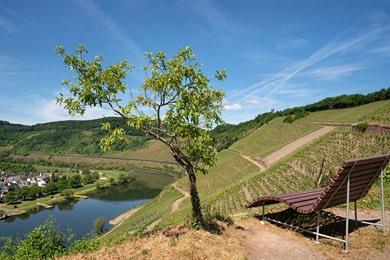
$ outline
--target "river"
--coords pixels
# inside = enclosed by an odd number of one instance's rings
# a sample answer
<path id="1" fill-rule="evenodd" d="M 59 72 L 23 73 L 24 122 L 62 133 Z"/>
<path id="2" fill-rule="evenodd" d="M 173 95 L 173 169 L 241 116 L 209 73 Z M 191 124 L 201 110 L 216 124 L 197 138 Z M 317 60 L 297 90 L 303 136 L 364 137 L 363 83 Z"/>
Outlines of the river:
<path id="1" fill-rule="evenodd" d="M 78 201 L 68 201 L 56 205 L 52 208 L 48 209 L 42 209 L 36 212 L 32 212 L 17 216 L 8 218 L 0 222 L 0 237 L 4 236 L 8 236 L 13 238 L 20 237 L 27 233 L 37 226 L 44 223 L 49 217 L 53 217 L 57 225 L 62 229 L 71 229 L 77 239 L 84 237 L 93 231 L 93 221 L 99 217 L 105 218 L 105 230 L 112 228 L 108 221 L 122 213 L 138 206 L 146 202 L 158 194 L 160 190 L 150 189 L 135 190 L 130 187 L 125 186 L 121 186 L 111 189 L 99 190 L 89 195 L 89 198 Z"/>

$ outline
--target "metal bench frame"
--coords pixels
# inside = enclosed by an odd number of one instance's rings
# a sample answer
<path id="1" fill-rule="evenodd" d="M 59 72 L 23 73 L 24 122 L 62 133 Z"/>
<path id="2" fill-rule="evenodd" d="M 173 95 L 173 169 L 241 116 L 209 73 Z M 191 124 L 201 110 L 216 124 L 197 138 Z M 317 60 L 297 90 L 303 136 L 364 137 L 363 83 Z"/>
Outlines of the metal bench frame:
<path id="1" fill-rule="evenodd" d="M 282 222 L 265 216 L 265 203 L 262 204 L 261 211 L 262 220 L 266 220 L 292 228 L 308 233 L 312 234 L 316 236 L 316 243 L 319 243 L 319 237 L 323 237 L 334 240 L 344 243 L 346 254 L 349 250 L 349 215 L 350 193 L 350 174 L 355 166 L 356 162 L 351 168 L 337 188 L 329 198 L 326 204 L 320 209 L 316 211 L 317 215 L 316 232 L 301 228 L 288 223 Z M 346 216 L 345 239 L 334 237 L 320 233 L 320 214 L 321 210 L 325 209 L 333 197 L 342 186 L 347 181 L 346 206 Z M 385 168 L 386 164 L 381 167 L 380 180 L 380 185 L 381 191 L 380 195 L 381 199 L 381 224 L 364 221 L 360 221 L 360 223 L 381 227 L 384 233 L 386 232 L 385 225 L 384 185 Z M 354 207 L 355 227 L 358 223 L 357 214 L 357 199 L 354 202 Z M 377 177 L 376 173 L 369 184 L 366 189 L 368 189 Z M 363 194 L 368 190 L 366 190 L 361 194 Z"/>

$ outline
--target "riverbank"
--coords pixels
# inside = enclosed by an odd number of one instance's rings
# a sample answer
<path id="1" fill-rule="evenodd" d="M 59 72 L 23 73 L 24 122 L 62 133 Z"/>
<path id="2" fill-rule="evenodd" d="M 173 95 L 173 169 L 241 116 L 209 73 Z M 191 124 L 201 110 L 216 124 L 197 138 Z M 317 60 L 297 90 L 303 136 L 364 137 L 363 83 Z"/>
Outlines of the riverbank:
<path id="1" fill-rule="evenodd" d="M 32 200 L 24 201 L 18 204 L 11 204 L 13 205 L 5 204 L 0 204 L 0 210 L 4 211 L 8 218 L 9 217 L 20 215 L 36 210 L 42 207 L 41 205 L 53 206 L 56 204 L 63 202 L 67 200 L 65 197 L 58 193 L 57 194 L 43 197 Z M 77 199 L 78 196 L 84 196 L 89 193 L 94 191 L 96 188 L 96 184 L 95 183 L 91 184 L 88 184 L 78 188 L 74 189 L 74 197 Z"/>

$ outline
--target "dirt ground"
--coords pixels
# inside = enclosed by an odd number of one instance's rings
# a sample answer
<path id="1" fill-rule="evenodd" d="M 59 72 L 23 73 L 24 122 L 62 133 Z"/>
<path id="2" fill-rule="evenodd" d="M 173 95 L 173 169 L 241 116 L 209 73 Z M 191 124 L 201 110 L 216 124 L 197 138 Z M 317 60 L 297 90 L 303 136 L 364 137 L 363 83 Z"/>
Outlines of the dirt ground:
<path id="1" fill-rule="evenodd" d="M 205 231 L 186 230 L 177 234 L 168 230 L 137 239 L 131 239 L 115 247 L 103 248 L 94 252 L 65 257 L 64 259 L 290 259 L 303 259 L 307 260 L 314 259 L 389 259 L 390 253 L 390 234 L 384 235 L 382 231 L 376 227 L 360 225 L 356 227 L 352 227 L 349 234 L 350 252 L 345 254 L 343 246 L 340 242 L 320 238 L 320 243 L 315 243 L 313 236 L 307 235 L 266 222 L 262 222 L 258 217 L 242 216 L 234 216 L 234 224 L 230 225 L 219 223 L 221 233 L 212 233 Z M 359 219 L 370 220 L 378 220 L 379 210 L 362 210 L 359 214 Z M 327 227 L 331 229 L 344 228 L 344 209 L 334 209 L 333 212 L 339 214 L 338 223 Z M 390 225 L 390 212 L 386 212 L 387 221 Z"/>

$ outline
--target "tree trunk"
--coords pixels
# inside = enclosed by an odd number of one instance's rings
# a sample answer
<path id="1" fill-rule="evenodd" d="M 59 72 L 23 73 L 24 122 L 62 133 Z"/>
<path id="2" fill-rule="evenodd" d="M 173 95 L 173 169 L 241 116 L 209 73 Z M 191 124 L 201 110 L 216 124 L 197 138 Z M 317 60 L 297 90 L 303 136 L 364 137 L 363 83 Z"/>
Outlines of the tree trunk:
<path id="1" fill-rule="evenodd" d="M 188 166 L 187 171 L 189 177 L 190 185 L 190 191 L 192 207 L 192 214 L 194 222 L 195 225 L 202 226 L 204 225 L 204 221 L 203 216 L 201 209 L 201 205 L 196 185 L 196 176 L 193 167 L 189 167 Z"/>

